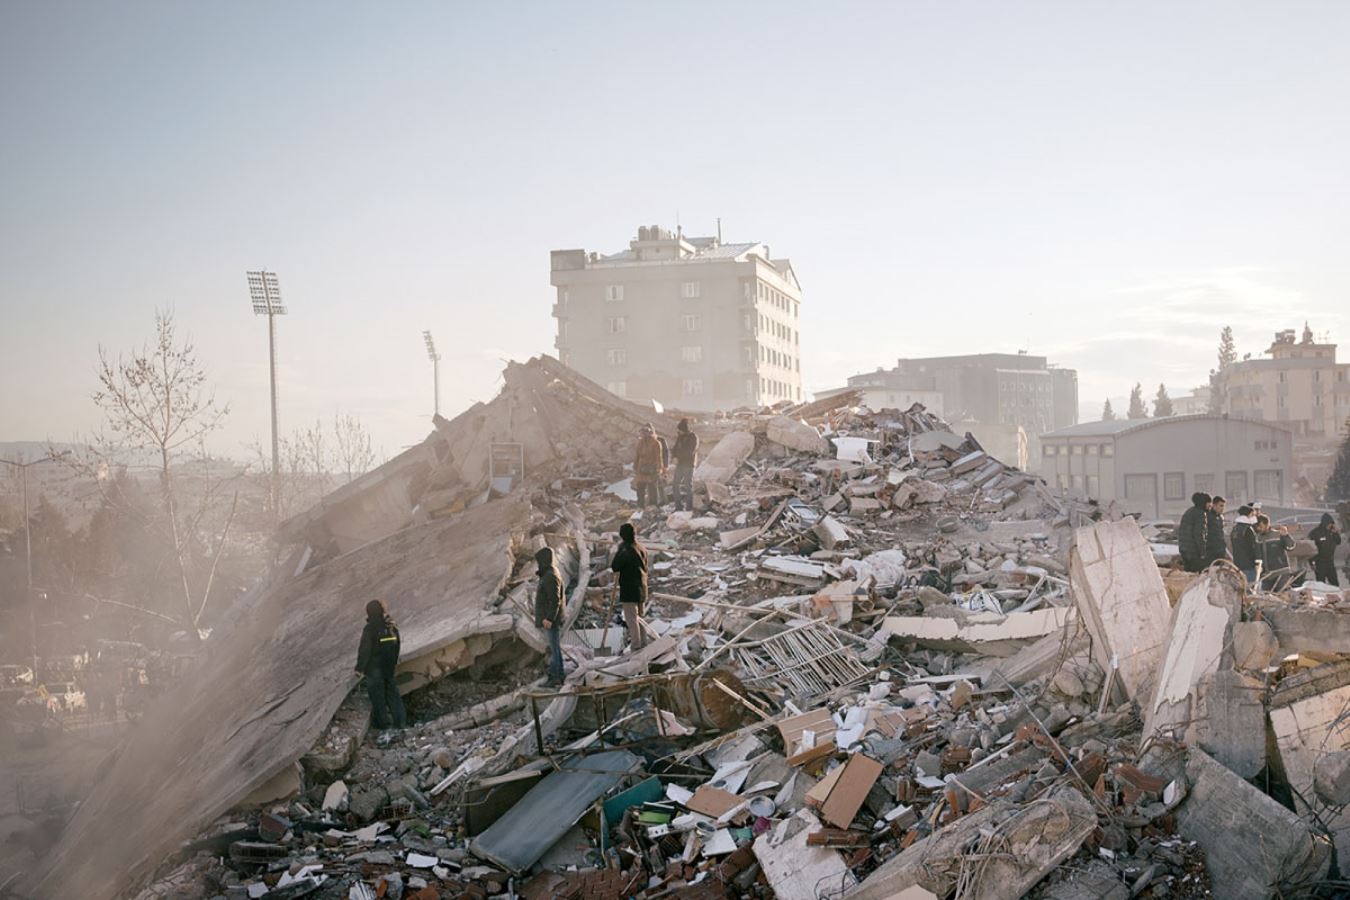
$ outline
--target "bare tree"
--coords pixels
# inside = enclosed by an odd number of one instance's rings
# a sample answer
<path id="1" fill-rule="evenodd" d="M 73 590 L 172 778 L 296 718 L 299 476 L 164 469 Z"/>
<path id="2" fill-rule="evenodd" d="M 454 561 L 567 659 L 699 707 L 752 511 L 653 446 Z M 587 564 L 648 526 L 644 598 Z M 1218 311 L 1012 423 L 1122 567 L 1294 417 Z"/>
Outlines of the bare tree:
<path id="1" fill-rule="evenodd" d="M 334 419 L 334 436 L 336 448 L 336 459 L 338 471 L 345 474 L 346 480 L 349 484 L 356 476 L 363 474 L 373 466 L 376 459 L 369 432 L 355 415 L 336 413 Z"/>
<path id="2" fill-rule="evenodd" d="M 199 623 L 206 606 L 217 562 L 234 515 L 233 503 L 213 553 L 198 539 L 198 528 L 221 494 L 223 483 L 206 478 L 192 503 L 185 503 L 177 483 L 177 468 L 195 452 L 203 460 L 205 439 L 220 427 L 229 407 L 218 405 L 207 390 L 206 377 L 189 339 L 179 340 L 172 312 L 156 311 L 154 339 L 132 354 L 114 356 L 99 346 L 98 388 L 92 398 L 103 414 L 106 428 L 92 443 L 96 473 L 121 465 L 147 463 L 157 472 L 162 529 L 171 548 L 176 579 L 181 585 L 184 627 L 195 637 L 199 637 Z M 191 570 L 195 548 L 211 556 L 199 599 L 194 590 Z"/>

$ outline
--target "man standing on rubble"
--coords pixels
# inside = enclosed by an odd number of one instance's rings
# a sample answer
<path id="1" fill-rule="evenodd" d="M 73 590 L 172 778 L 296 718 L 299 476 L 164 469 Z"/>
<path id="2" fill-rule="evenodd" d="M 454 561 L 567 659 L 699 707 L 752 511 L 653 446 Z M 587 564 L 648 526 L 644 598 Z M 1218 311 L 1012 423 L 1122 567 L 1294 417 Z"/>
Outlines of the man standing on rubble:
<path id="1" fill-rule="evenodd" d="M 1291 585 L 1295 579 L 1293 573 L 1286 571 L 1289 567 L 1288 551 L 1294 547 L 1294 539 L 1289 535 L 1287 526 L 1281 526 L 1277 529 L 1272 529 L 1268 515 L 1257 515 L 1255 530 L 1263 564 L 1262 586 L 1266 590 L 1280 591 Z"/>
<path id="2" fill-rule="evenodd" d="M 682 418 L 677 427 L 678 433 L 672 453 L 675 463 L 673 486 L 673 498 L 675 510 L 679 511 L 683 509 L 693 512 L 693 501 L 692 478 L 697 462 L 699 439 L 691 430 L 688 418 Z"/>
<path id="3" fill-rule="evenodd" d="M 1183 568 L 1190 572 L 1200 572 L 1205 568 L 1207 543 L 1208 508 L 1211 501 L 1209 493 L 1197 492 L 1192 495 L 1192 506 L 1182 515 L 1178 531 L 1178 545 Z"/>
<path id="4" fill-rule="evenodd" d="M 534 610 L 535 625 L 544 631 L 549 644 L 548 686 L 559 686 L 563 680 L 563 660 L 560 645 L 561 626 L 564 614 L 563 587 L 561 576 L 556 566 L 552 549 L 545 546 L 534 555 L 538 566 L 538 582 Z"/>
<path id="5" fill-rule="evenodd" d="M 1254 529 L 1256 518 L 1252 507 L 1245 505 L 1240 507 L 1231 535 L 1232 557 L 1234 563 L 1245 576 L 1249 585 L 1255 586 L 1255 570 L 1258 553 L 1257 539 Z"/>
<path id="6" fill-rule="evenodd" d="M 401 728 L 406 727 L 406 712 L 395 681 L 395 672 L 400 652 L 400 638 L 398 630 L 383 601 L 376 599 L 366 605 L 367 620 L 362 634 L 355 671 L 366 677 L 368 694 L 371 702 L 373 724 L 376 729 Z"/>
<path id="7" fill-rule="evenodd" d="M 1342 541 L 1333 517 L 1330 513 L 1324 513 L 1318 526 L 1310 531 L 1309 537 L 1315 544 L 1317 551 L 1313 561 L 1316 580 L 1335 586 L 1339 586 L 1334 560 L 1336 549 Z"/>
<path id="8" fill-rule="evenodd" d="M 659 505 L 660 480 L 663 474 L 663 451 L 652 426 L 649 424 L 642 427 L 635 452 L 633 486 L 637 494 L 637 501 L 640 506 Z"/>
<path id="9" fill-rule="evenodd" d="M 611 568 L 617 575 L 620 601 L 632 651 L 641 649 L 645 642 L 642 632 L 640 616 L 648 593 L 648 557 L 645 548 L 637 541 L 634 526 L 630 523 L 624 523 L 620 528 L 621 543 L 612 560 Z"/>
<path id="10" fill-rule="evenodd" d="M 1205 564 L 1206 568 L 1215 561 L 1231 559 L 1228 549 L 1225 543 L 1225 533 L 1223 515 L 1226 504 L 1225 499 L 1220 496 L 1213 496 L 1206 516 L 1206 543 Z"/>

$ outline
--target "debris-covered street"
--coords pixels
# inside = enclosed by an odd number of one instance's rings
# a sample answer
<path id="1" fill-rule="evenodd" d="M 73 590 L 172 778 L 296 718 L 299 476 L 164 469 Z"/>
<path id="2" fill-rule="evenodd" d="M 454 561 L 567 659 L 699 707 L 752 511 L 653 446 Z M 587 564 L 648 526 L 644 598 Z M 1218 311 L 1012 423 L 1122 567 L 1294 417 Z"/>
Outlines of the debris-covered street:
<path id="1" fill-rule="evenodd" d="M 1350 852 L 1350 755 L 1342 728 L 1350 681 L 1345 594 L 1312 581 L 1292 595 L 1254 595 L 1231 563 L 1194 575 L 1171 569 L 1168 534 L 1100 505 L 1064 501 L 921 408 L 871 411 L 852 396 L 694 422 L 702 444 L 693 513 L 637 504 L 621 454 L 645 423 L 672 440 L 677 418 L 619 399 L 546 357 L 508 366 L 501 395 L 437 426 L 427 440 L 281 526 L 288 556 L 271 581 L 246 600 L 234 632 L 215 638 L 200 675 L 167 694 L 119 751 L 30 883 L 38 896 L 406 898 L 955 898 L 1256 898 L 1336 895 L 1339 858 Z M 407 729 L 371 730 L 370 703 L 351 670 L 366 599 L 383 598 L 402 631 L 398 681 L 410 719 Z M 630 647 L 609 564 L 623 523 L 632 523 L 651 563 L 641 649 Z M 546 637 L 533 618 L 536 549 L 551 547 L 565 583 L 564 683 L 545 684 Z"/>

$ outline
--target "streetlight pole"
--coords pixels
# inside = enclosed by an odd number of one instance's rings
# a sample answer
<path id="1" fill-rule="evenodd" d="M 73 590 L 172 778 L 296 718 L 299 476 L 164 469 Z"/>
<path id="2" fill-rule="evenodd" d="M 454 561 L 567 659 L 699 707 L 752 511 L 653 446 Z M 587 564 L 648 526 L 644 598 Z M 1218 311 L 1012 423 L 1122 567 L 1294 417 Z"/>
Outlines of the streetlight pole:
<path id="1" fill-rule="evenodd" d="M 64 451 L 59 454 L 50 454 L 39 459 L 26 462 L 6 459 L 0 459 L 0 463 L 4 463 L 18 468 L 21 472 L 22 498 L 25 528 L 26 588 L 30 626 L 30 651 L 34 678 L 38 678 L 37 630 L 36 625 L 31 546 L 31 530 L 30 509 L 27 486 L 28 480 L 27 471 L 30 466 L 57 460 L 71 451 Z"/>
<path id="2" fill-rule="evenodd" d="M 270 384 L 271 436 L 272 467 L 270 489 L 273 510 L 277 509 L 278 495 L 279 455 L 278 402 L 276 367 L 275 333 L 275 316 L 287 314 L 287 310 L 281 299 L 276 273 L 264 270 L 246 272 L 252 306 L 255 315 L 266 315 L 268 319 L 269 368 Z"/>
<path id="3" fill-rule="evenodd" d="M 423 335 L 429 359 L 433 364 L 434 396 L 434 413 L 439 417 L 439 363 L 442 357 L 437 351 L 430 330 L 424 330 Z"/>

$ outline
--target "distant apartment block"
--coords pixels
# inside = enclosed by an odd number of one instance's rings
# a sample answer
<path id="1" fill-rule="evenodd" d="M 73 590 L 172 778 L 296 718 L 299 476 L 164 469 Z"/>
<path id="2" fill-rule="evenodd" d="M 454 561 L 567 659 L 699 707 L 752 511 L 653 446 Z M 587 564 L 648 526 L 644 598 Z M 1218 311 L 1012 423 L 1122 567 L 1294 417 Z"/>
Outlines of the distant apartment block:
<path id="1" fill-rule="evenodd" d="M 1215 382 L 1221 411 L 1233 417 L 1278 423 L 1292 430 L 1295 436 L 1317 442 L 1329 442 L 1344 434 L 1344 425 L 1350 414 L 1350 364 L 1336 362 L 1336 344 L 1316 341 L 1311 330 L 1306 324 L 1300 340 L 1296 340 L 1293 328 L 1276 333 L 1273 343 L 1265 352 L 1268 358 L 1246 359 L 1232 364 L 1217 374 Z"/>
<path id="2" fill-rule="evenodd" d="M 678 409 L 705 412 L 801 400 L 800 325 L 801 290 L 789 260 L 772 258 L 764 243 L 722 243 L 719 237 L 688 237 L 654 226 L 642 226 L 625 251 L 606 255 L 579 249 L 551 251 L 551 283 L 557 289 L 552 313 L 557 320 L 556 348 L 561 361 L 619 395 L 638 401 L 655 400 Z"/>
<path id="3" fill-rule="evenodd" d="M 990 353 L 959 356 L 899 359 L 895 368 L 849 377 L 848 388 L 864 390 L 868 396 L 927 392 L 941 396 L 942 414 L 951 422 L 962 421 L 1023 428 L 1032 436 L 1078 423 L 1078 387 L 1076 370 L 1050 366 L 1044 356 Z"/>

